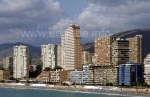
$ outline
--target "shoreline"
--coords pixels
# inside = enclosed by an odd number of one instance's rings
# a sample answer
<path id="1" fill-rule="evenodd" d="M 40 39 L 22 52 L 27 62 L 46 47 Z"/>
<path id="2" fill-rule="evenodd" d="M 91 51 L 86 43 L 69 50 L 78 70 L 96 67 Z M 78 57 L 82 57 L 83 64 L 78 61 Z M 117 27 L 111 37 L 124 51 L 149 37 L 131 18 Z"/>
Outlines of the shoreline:
<path id="1" fill-rule="evenodd" d="M 114 95 L 128 97 L 128 96 L 137 97 L 149 97 L 150 95 L 150 93 L 149 93 L 145 95 L 145 94 L 144 92 L 140 92 L 137 94 L 133 91 L 127 91 L 128 89 L 123 88 L 123 91 L 121 92 L 118 90 L 110 90 L 105 88 L 101 89 L 86 89 L 82 87 L 78 87 L 78 88 L 74 86 L 56 86 L 52 87 L 48 85 L 49 86 L 43 87 L 37 87 L 25 85 L 26 86 L 12 85 L 9 83 L 5 84 L 7 83 L 0 83 L 0 88 L 5 88 L 20 89 L 28 89 L 43 90 L 48 90 L 52 91 L 67 92 L 82 93 L 95 94 L 110 95 Z"/>
<path id="2" fill-rule="evenodd" d="M 107 95 L 111 95 L 122 96 L 127 97 L 132 95 L 127 95 L 117 94 L 103 93 L 93 92 L 79 91 L 63 90 L 55 89 L 47 89 L 33 88 L 19 88 L 5 87 L 0 87 L 1 88 L 7 88 L 12 89 L 10 88 L 15 89 L 25 89 L 38 90 L 42 90 L 53 91 L 64 92 L 77 93 L 81 93 L 90 94 L 94 94 L 99 95 L 97 94 Z M 136 97 L 147 97 L 145 96 L 135 96 Z M 134 97 L 134 96 L 133 96 L 133 97 Z"/>

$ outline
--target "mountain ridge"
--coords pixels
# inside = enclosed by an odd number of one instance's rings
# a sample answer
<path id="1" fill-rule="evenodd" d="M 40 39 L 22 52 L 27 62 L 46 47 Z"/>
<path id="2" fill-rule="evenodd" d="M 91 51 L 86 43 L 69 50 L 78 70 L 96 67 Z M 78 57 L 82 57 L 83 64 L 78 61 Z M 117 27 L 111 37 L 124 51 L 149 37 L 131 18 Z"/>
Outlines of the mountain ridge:
<path id="1" fill-rule="evenodd" d="M 24 45 L 29 47 L 30 48 L 30 52 L 31 56 L 33 59 L 38 58 L 41 56 L 41 48 L 39 47 L 33 46 L 25 43 L 19 42 L 15 42 L 17 43 L 8 43 L 0 44 L 0 60 L 1 60 L 6 57 L 9 56 L 13 56 L 13 47 L 15 46 Z"/>

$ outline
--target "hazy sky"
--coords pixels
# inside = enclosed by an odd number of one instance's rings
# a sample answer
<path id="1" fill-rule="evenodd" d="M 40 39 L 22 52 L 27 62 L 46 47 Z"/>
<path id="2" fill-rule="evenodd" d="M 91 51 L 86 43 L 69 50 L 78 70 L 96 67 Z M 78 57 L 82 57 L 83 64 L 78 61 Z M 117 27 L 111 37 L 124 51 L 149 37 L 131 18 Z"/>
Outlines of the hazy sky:
<path id="1" fill-rule="evenodd" d="M 110 34 L 116 33 L 122 31 L 143 28 L 150 28 L 150 0 L 0 0 L 0 44 L 4 43 L 17 42 L 22 42 L 35 45 L 40 45 L 46 43 L 60 43 L 60 35 L 65 32 L 66 27 L 70 24 L 76 23 L 80 26 L 81 30 L 82 41 L 83 43 L 88 42 L 92 42 L 97 37 L 101 37 Z"/>

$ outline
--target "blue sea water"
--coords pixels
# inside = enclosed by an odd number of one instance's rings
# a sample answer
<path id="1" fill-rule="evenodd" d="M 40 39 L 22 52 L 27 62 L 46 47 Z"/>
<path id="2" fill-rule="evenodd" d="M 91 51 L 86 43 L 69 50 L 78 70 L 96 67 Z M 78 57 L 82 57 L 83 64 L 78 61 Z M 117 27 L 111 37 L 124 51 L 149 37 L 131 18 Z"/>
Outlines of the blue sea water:
<path id="1" fill-rule="evenodd" d="M 31 89 L 23 89 L 7 88 L 0 88 L 0 97 L 126 97 L 124 96 L 115 95 L 99 94 L 86 93 L 72 92 L 56 91 L 52 90 L 47 90 Z M 125 96 L 128 97 L 132 97 L 130 96 Z"/>

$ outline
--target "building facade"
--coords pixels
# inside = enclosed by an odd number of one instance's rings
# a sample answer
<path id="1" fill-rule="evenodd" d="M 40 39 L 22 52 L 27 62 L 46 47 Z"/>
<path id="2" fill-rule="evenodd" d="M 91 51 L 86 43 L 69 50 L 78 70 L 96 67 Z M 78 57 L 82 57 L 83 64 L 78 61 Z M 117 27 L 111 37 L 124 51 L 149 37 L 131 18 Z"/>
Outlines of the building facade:
<path id="1" fill-rule="evenodd" d="M 130 58 L 131 62 L 138 63 L 142 64 L 143 63 L 142 56 L 142 35 L 137 35 L 134 37 L 128 38 L 129 42 L 129 47 L 131 48 L 128 48 L 132 51 L 131 52 Z"/>
<path id="2" fill-rule="evenodd" d="M 48 71 L 43 71 L 36 79 L 36 81 L 40 82 L 49 83 L 62 84 L 60 83 L 66 82 L 70 80 L 70 73 L 71 71 L 57 70 L 50 70 Z"/>
<path id="3" fill-rule="evenodd" d="M 82 63 L 83 65 L 87 65 L 92 62 L 92 57 L 90 53 L 91 52 L 86 51 L 82 51 Z"/>
<path id="4" fill-rule="evenodd" d="M 129 62 L 129 41 L 127 40 L 122 39 L 118 39 L 112 43 L 112 65 L 115 66 L 119 66 L 121 64 L 125 64 L 123 63 Z"/>
<path id="5" fill-rule="evenodd" d="M 143 72 L 142 74 L 143 69 L 141 64 L 131 63 L 125 63 L 127 64 L 123 64 L 119 66 L 119 85 L 125 86 L 123 85 L 128 86 L 136 86 L 141 83 L 143 82 Z"/>
<path id="6" fill-rule="evenodd" d="M 102 66 L 90 66 L 89 71 L 89 84 L 93 84 L 106 85 L 113 85 L 111 84 L 115 85 L 118 85 L 118 68 L 116 67 Z"/>
<path id="7" fill-rule="evenodd" d="M 71 71 L 70 74 L 70 82 L 77 84 L 85 84 L 89 82 L 89 71 L 88 73 L 89 66 L 83 66 L 83 70 L 82 71 L 74 70 L 76 71 Z"/>
<path id="8" fill-rule="evenodd" d="M 74 24 L 75 25 L 70 25 L 70 27 L 68 27 L 65 33 L 61 37 L 62 53 L 62 65 L 65 70 L 71 70 L 78 69 L 82 69 L 82 47 L 81 42 L 80 31 L 79 33 L 80 27 L 78 25 Z"/>
<path id="9" fill-rule="evenodd" d="M 10 72 L 9 71 L 1 70 L 0 71 L 0 81 L 6 80 L 10 80 L 8 79 L 12 76 L 10 76 Z"/>
<path id="10" fill-rule="evenodd" d="M 149 86 L 150 84 L 150 54 L 148 54 L 146 58 L 144 60 L 144 76 L 145 84 L 146 82 Z"/>
<path id="11" fill-rule="evenodd" d="M 57 66 L 63 67 L 62 64 L 62 47 L 60 43 L 58 46 L 57 44 Z"/>
<path id="12" fill-rule="evenodd" d="M 112 42 L 111 37 L 106 37 L 102 38 L 99 38 L 95 40 L 95 58 L 96 60 L 95 65 L 98 66 L 107 66 L 111 65 L 111 46 Z"/>
<path id="13" fill-rule="evenodd" d="M 42 50 L 42 58 L 43 66 L 43 70 L 47 67 L 52 68 L 50 69 L 54 69 L 56 65 L 56 58 L 55 49 L 55 45 L 53 44 L 49 44 L 47 45 L 43 45 L 41 46 Z"/>
<path id="14" fill-rule="evenodd" d="M 50 71 L 50 82 L 53 83 L 60 83 L 60 75 L 61 71 L 60 73 L 61 70 L 57 70 L 55 71 Z"/>
<path id="15" fill-rule="evenodd" d="M 28 69 L 29 63 L 29 57 L 30 59 L 29 48 L 26 46 L 21 45 L 19 46 L 14 46 L 14 50 L 13 63 L 13 77 L 18 79 L 19 78 L 28 78 L 29 74 L 29 69 L 28 71 L 29 67 Z"/>
<path id="16" fill-rule="evenodd" d="M 3 68 L 6 70 L 12 70 L 13 68 L 13 56 L 7 56 L 9 57 L 5 57 L 3 60 Z"/>

